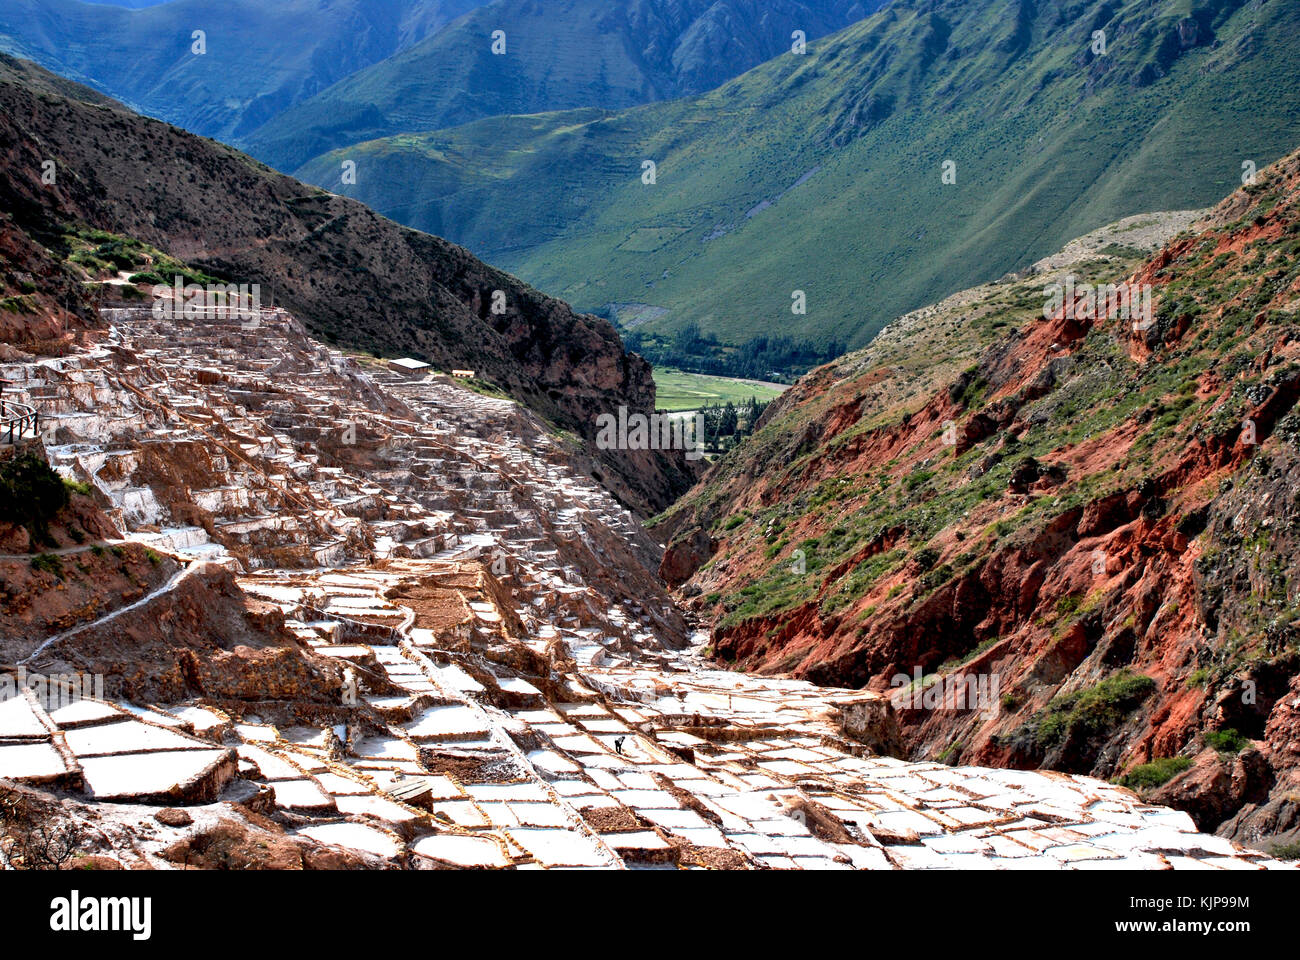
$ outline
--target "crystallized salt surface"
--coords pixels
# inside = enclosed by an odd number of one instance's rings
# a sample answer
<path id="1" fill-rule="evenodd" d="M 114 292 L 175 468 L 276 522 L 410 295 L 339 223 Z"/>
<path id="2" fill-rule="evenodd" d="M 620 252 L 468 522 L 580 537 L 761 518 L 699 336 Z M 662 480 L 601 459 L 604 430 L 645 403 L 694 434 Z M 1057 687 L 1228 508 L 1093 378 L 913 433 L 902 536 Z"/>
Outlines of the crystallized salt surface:
<path id="1" fill-rule="evenodd" d="M 189 723 L 194 731 L 199 734 L 218 727 L 227 722 L 221 716 L 210 710 L 203 707 L 191 705 L 169 707 L 168 712 L 185 722 Z"/>
<path id="2" fill-rule="evenodd" d="M 127 721 L 69 730 L 64 735 L 69 748 L 79 757 L 113 754 L 136 753 L 147 751 L 197 749 L 209 748 L 210 744 L 164 729 L 135 721 Z"/>
<path id="3" fill-rule="evenodd" d="M 369 794 L 372 790 L 368 784 L 330 772 L 324 772 L 315 775 L 317 780 L 325 790 L 336 797 L 341 796 Z"/>
<path id="4" fill-rule="evenodd" d="M 408 761 L 413 761 L 417 759 L 415 747 L 409 743 L 400 739 L 385 737 L 371 737 L 363 740 L 356 746 L 355 752 L 358 757 L 372 759 L 386 759 Z"/>
<path id="5" fill-rule="evenodd" d="M 550 796 L 546 790 L 531 782 L 505 784 L 468 784 L 466 789 L 476 801 L 487 802 L 549 802 Z"/>
<path id="6" fill-rule="evenodd" d="M 82 699 L 50 712 L 50 718 L 58 725 L 65 728 L 122 717 L 123 713 L 103 701 Z M 0 721 L 0 736 L 4 735 L 2 721 Z M 1 711 L 4 704 L 0 704 Z"/>
<path id="7" fill-rule="evenodd" d="M 277 781 L 272 784 L 277 805 L 285 808 L 307 810 L 333 807 L 333 799 L 322 791 L 314 781 L 306 779 Z"/>
<path id="8" fill-rule="evenodd" d="M 247 723 L 235 724 L 235 729 L 241 738 L 247 741 L 274 742 L 278 737 L 276 729 L 271 725 Z"/>
<path id="9" fill-rule="evenodd" d="M 498 678 L 498 685 L 503 691 L 526 696 L 531 696 L 540 695 L 540 691 L 533 685 L 524 679 L 517 677 L 511 677 L 509 678 Z"/>
<path id="10" fill-rule="evenodd" d="M 63 760 L 49 742 L 36 742 L 34 743 L 0 744 L 0 778 L 15 779 L 42 779 L 63 774 L 66 770 Z"/>
<path id="11" fill-rule="evenodd" d="M 147 722 L 175 728 L 183 726 L 183 721 L 167 713 L 140 706 L 127 702 L 119 701 L 117 705 L 124 710 Z"/>
<path id="12" fill-rule="evenodd" d="M 569 821 L 564 811 L 559 807 L 550 803 L 512 803 L 507 805 L 510 812 L 521 826 L 534 827 L 564 827 L 569 825 Z"/>
<path id="13" fill-rule="evenodd" d="M 399 851 L 399 845 L 395 839 L 382 831 L 364 825 L 351 823 L 333 823 L 316 825 L 300 829 L 299 833 L 322 843 L 339 846 L 377 855 L 386 858 L 395 857 Z"/>
<path id="14" fill-rule="evenodd" d="M 224 750 L 209 749 L 120 755 L 82 759 L 81 764 L 90 794 L 99 799 L 126 798 L 166 792 L 177 786 L 191 782 L 214 769 L 226 755 Z"/>
<path id="15" fill-rule="evenodd" d="M 482 692 L 486 689 L 461 668 L 454 664 L 433 664 L 431 672 L 436 683 L 443 688 L 454 692 L 467 693 L 475 693 Z"/>
<path id="16" fill-rule="evenodd" d="M 609 858 L 590 837 L 576 830 L 550 829 L 510 828 L 506 831 L 512 840 L 542 863 L 549 866 L 605 866 L 610 864 Z"/>
<path id="17" fill-rule="evenodd" d="M 554 751 L 541 750 L 528 753 L 528 760 L 539 770 L 549 774 L 572 774 L 581 772 L 581 767 Z"/>
<path id="18" fill-rule="evenodd" d="M 268 780 L 294 780 L 302 778 L 303 771 L 293 764 L 267 750 L 251 745 L 241 745 L 237 751 L 240 757 L 257 765 L 262 777 Z"/>
<path id="19" fill-rule="evenodd" d="M 30 702 L 23 696 L 14 696 L 0 701 L 0 737 L 45 737 L 48 732 L 37 716 Z"/>
<path id="20" fill-rule="evenodd" d="M 335 797 L 335 804 L 340 813 L 352 816 L 368 815 L 392 823 L 402 823 L 415 819 L 416 815 L 399 804 L 383 798 L 372 796 L 345 796 Z"/>
<path id="21" fill-rule="evenodd" d="M 471 737 L 483 737 L 490 734 L 489 724 L 468 706 L 449 705 L 429 708 L 421 713 L 416 721 L 406 726 L 407 733 L 413 738 L 419 740 L 465 739 Z"/>
<path id="22" fill-rule="evenodd" d="M 316 653 L 341 659 L 365 659 L 371 654 L 370 648 L 356 645 L 322 645 L 315 648 Z"/>
<path id="23" fill-rule="evenodd" d="M 438 803 L 433 806 L 434 816 L 443 816 L 459 826 L 471 828 L 488 826 L 490 822 L 484 813 L 475 805 L 467 801 L 453 801 L 444 803 Z"/>
<path id="24" fill-rule="evenodd" d="M 638 831 L 608 835 L 603 839 L 616 850 L 654 851 L 668 849 L 669 845 L 656 834 L 649 831 Z"/>
<path id="25" fill-rule="evenodd" d="M 448 835 L 440 835 L 423 838 L 411 847 L 415 853 L 466 868 L 489 868 L 506 866 L 509 862 L 498 843 L 486 837 L 472 837 Z"/>

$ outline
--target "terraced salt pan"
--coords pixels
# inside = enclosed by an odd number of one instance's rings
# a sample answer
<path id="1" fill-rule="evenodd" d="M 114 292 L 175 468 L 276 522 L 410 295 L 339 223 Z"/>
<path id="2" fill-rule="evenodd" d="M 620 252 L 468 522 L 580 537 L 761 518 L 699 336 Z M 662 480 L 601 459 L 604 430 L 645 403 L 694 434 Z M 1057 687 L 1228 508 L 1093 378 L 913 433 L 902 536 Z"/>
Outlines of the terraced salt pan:
<path id="1" fill-rule="evenodd" d="M 166 793 L 209 774 L 225 761 L 227 751 L 212 749 L 116 755 L 83 759 L 81 763 L 90 794 L 97 799 L 125 799 Z"/>
<path id="2" fill-rule="evenodd" d="M 102 722 L 123 717 L 122 711 L 103 701 L 82 699 L 50 712 L 50 719 L 62 728 L 66 729 L 84 725 Z M 2 723 L 0 723 L 0 736 L 5 736 Z"/>
<path id="3" fill-rule="evenodd" d="M 274 726 L 256 723 L 240 723 L 235 725 L 235 730 L 244 741 L 263 742 L 274 742 L 278 740 L 278 732 Z"/>
<path id="4" fill-rule="evenodd" d="M 306 779 L 276 781 L 271 784 L 275 792 L 276 804 L 284 808 L 300 810 L 332 810 L 336 805 L 334 799 L 322 791 L 314 781 Z"/>
<path id="5" fill-rule="evenodd" d="M 438 835 L 421 839 L 411 847 L 415 853 L 465 868 L 496 868 L 508 866 L 509 862 L 496 841 L 487 838 L 451 835 Z"/>
<path id="6" fill-rule="evenodd" d="M 170 713 L 185 722 L 190 724 L 195 734 L 200 736 L 225 726 L 230 721 L 215 712 L 204 707 L 195 705 L 182 705 L 168 708 Z"/>
<path id="7" fill-rule="evenodd" d="M 42 738 L 48 736 L 49 732 L 36 713 L 35 709 L 25 696 L 14 696 L 0 701 L 0 738 Z"/>
<path id="8" fill-rule="evenodd" d="M 593 839 L 578 831 L 556 829 L 513 827 L 506 829 L 506 833 L 513 841 L 543 864 L 550 867 L 617 866 L 609 855 L 604 853 Z"/>
<path id="9" fill-rule="evenodd" d="M 355 753 L 359 758 L 404 761 L 415 761 L 417 756 L 415 747 L 407 741 L 395 738 L 370 737 L 363 740 L 356 746 Z"/>
<path id="10" fill-rule="evenodd" d="M 210 748 L 211 744 L 165 729 L 136 721 L 126 721 L 69 730 L 64 733 L 69 748 L 80 758 L 117 754 L 140 753 L 150 751 L 200 750 Z"/>
<path id="11" fill-rule="evenodd" d="M 478 714 L 468 706 L 449 705 L 429 708 L 422 712 L 416 720 L 405 728 L 408 735 L 417 740 L 452 740 L 485 739 L 490 737 L 490 725 Z"/>
<path id="12" fill-rule="evenodd" d="M 62 757 L 48 741 L 38 742 L 24 743 L 0 743 L 0 770 L 6 778 L 21 780 L 41 781 L 61 776 L 67 772 L 67 768 Z"/>
<path id="13" fill-rule="evenodd" d="M 532 634 L 533 653 L 544 653 L 547 640 L 562 636 L 582 668 L 561 680 L 576 701 L 600 692 L 614 707 L 566 704 L 569 724 L 551 709 L 512 712 L 512 732 L 524 723 L 545 747 L 513 758 L 525 772 L 556 780 L 553 788 L 567 803 L 548 802 L 538 785 L 518 796 L 481 784 L 480 801 L 435 799 L 435 812 L 476 830 L 508 824 L 519 848 L 533 851 L 544 863 L 564 865 L 562 842 L 575 843 L 602 864 L 618 863 L 595 839 L 553 824 L 569 809 L 607 809 L 631 802 L 640 817 L 700 846 L 717 845 L 751 853 L 754 863 L 786 869 L 835 867 L 837 854 L 861 868 L 890 868 L 885 849 L 895 849 L 897 863 L 925 866 L 1073 866 L 1092 870 L 1120 862 L 1140 866 L 1251 866 L 1257 863 L 1197 837 L 1189 822 L 1153 810 L 1104 785 L 1042 774 L 991 773 L 888 760 L 862 761 L 823 744 L 837 735 L 826 708 L 856 694 L 710 669 L 696 659 L 666 657 L 643 610 L 606 609 L 606 594 L 585 584 L 575 551 L 560 543 L 564 530 L 628 530 L 622 511 L 603 506 L 608 497 L 538 457 L 550 444 L 500 431 L 499 416 L 515 416 L 508 402 L 484 406 L 471 394 L 431 385 L 394 388 L 403 401 L 438 418 L 426 424 L 387 422 L 379 426 L 438 479 L 437 498 L 454 500 L 443 531 L 420 527 L 432 506 L 390 498 L 397 525 L 383 526 L 321 510 L 289 518 L 285 527 L 303 531 L 311 522 L 410 541 L 426 535 L 440 536 L 432 550 L 458 543 L 448 556 L 504 549 L 519 572 L 516 606 Z M 185 382 L 185 357 L 170 356 L 178 375 L 166 392 L 190 411 L 239 417 L 252 450 L 269 455 L 275 475 L 300 469 L 304 489 L 344 509 L 368 510 L 378 482 L 415 489 L 415 471 L 381 470 L 359 484 L 342 469 L 314 469 L 284 430 L 220 400 L 225 387 L 194 389 Z M 286 753 L 344 799 L 330 816 L 399 817 L 400 804 L 371 803 L 383 795 L 354 792 L 363 781 L 381 791 L 401 774 L 425 775 L 405 734 L 395 727 L 394 747 L 365 744 L 347 762 L 366 775 L 356 782 L 335 774 L 309 753 Z M 318 571 L 244 578 L 278 588 L 291 618 L 305 589 L 335 595 L 338 613 L 384 610 L 383 621 L 428 650 L 448 640 L 399 623 L 400 605 L 380 599 L 392 581 L 390 572 Z M 886 832 L 881 822 L 902 813 L 919 817 L 925 833 L 890 847 L 823 843 L 767 796 L 806 796 L 834 809 L 845 823 Z M 487 701 L 490 697 L 466 673 L 464 687 L 440 677 L 436 688 L 425 680 L 420 663 L 403 658 L 394 641 L 373 650 L 392 678 L 457 699 L 460 692 Z M 300 366 L 294 388 L 311 397 L 310 417 L 353 400 L 314 359 Z M 671 730 L 683 715 L 696 712 L 728 727 L 748 726 L 753 738 L 723 746 Z M 264 369 L 277 362 L 292 383 L 295 347 L 273 330 L 242 349 Z M 465 457 L 489 458 L 533 493 L 500 497 L 500 477 Z M 562 530 L 516 529 L 497 512 L 514 508 L 521 519 L 534 510 Z M 666 777 L 722 823 L 680 806 L 651 773 Z M 643 860 L 663 853 L 649 836 L 611 841 Z M 476 600 L 477 637 L 494 632 L 493 605 Z M 339 624 L 294 625 L 301 636 L 338 639 Z M 260 501 L 249 508 L 255 527 L 276 512 Z M 667 745 L 693 747 L 696 761 L 688 763 L 662 749 Z M 439 837 L 431 845 L 488 842 L 488 838 Z M 470 712 L 495 728 L 501 715 L 494 709 Z M 308 740 L 285 732 L 292 743 L 324 747 L 318 733 Z M 358 643 L 339 648 L 369 660 L 368 644 Z M 486 425 L 498 432 L 490 443 L 471 434 Z M 507 675 L 504 689 L 535 696 Z M 468 753 L 466 740 L 451 740 L 445 749 Z M 347 562 L 346 547 L 325 535 L 339 550 L 336 562 Z M 660 743 L 632 731 L 645 723 Z M 1045 826 L 1035 814 L 1063 821 L 1067 826 Z M 461 796 L 457 784 L 445 780 L 447 796 Z M 615 737 L 625 737 L 622 756 L 615 752 Z M 165 336 L 159 336 L 160 352 L 171 353 Z"/>
<path id="14" fill-rule="evenodd" d="M 245 744 L 238 747 L 237 752 L 240 757 L 255 764 L 263 778 L 270 780 L 295 780 L 303 777 L 303 770 L 281 757 L 257 746 Z"/>
<path id="15" fill-rule="evenodd" d="M 315 825 L 300 829 L 298 833 L 309 837 L 321 843 L 353 849 L 387 858 L 395 857 L 400 850 L 400 845 L 392 836 L 380 830 L 365 825 L 344 822 Z"/>
<path id="16" fill-rule="evenodd" d="M 554 751 L 533 751 L 527 755 L 529 762 L 541 772 L 552 775 L 564 775 L 581 773 L 581 767 L 577 764 Z"/>
<path id="17" fill-rule="evenodd" d="M 520 677 L 508 677 L 506 678 L 497 678 L 498 687 L 505 692 L 527 696 L 540 696 L 541 692 L 532 684 Z"/>
<path id="18" fill-rule="evenodd" d="M 335 797 L 335 805 L 341 814 L 356 816 L 370 816 L 376 819 L 396 824 L 407 822 L 416 819 L 416 815 L 398 803 L 379 797 L 368 795 L 362 796 L 347 795 Z"/>

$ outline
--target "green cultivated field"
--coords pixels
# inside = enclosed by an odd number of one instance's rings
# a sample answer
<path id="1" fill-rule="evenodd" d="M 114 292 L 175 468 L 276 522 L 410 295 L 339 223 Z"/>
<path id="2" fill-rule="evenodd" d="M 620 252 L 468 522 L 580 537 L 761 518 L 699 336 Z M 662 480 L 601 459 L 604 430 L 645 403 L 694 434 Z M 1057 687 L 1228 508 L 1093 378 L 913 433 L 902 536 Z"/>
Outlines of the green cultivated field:
<path id="1" fill-rule="evenodd" d="M 780 395 L 786 389 L 779 385 L 761 385 L 754 381 L 739 380 L 689 373 L 667 368 L 655 368 L 654 377 L 658 389 L 656 405 L 659 410 L 673 411 L 694 410 L 706 405 L 723 404 L 729 401 L 738 405 L 754 396 L 761 404 Z"/>

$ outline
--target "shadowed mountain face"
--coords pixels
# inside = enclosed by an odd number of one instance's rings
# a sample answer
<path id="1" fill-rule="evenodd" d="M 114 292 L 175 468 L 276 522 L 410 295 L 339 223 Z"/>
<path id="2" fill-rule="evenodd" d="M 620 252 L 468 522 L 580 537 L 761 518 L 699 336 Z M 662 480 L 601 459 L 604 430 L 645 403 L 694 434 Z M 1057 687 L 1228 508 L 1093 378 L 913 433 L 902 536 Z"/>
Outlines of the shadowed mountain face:
<path id="1" fill-rule="evenodd" d="M 8 0 L 0 6 L 0 50 L 35 61 L 58 73 L 106 92 L 137 110 L 204 135 L 230 141 L 250 131 L 298 101 L 311 96 L 344 77 L 425 39 L 479 4 L 479 0 L 229 0 L 218 4 L 203 0 L 107 5 L 82 3 L 77 0 Z"/>
<path id="2" fill-rule="evenodd" d="M 73 224 L 135 238 L 228 282 L 261 284 L 264 298 L 291 309 L 320 339 L 352 347 L 418 357 L 443 370 L 470 368 L 562 427 L 583 438 L 595 438 L 598 416 L 624 406 L 634 411 L 653 412 L 654 386 L 647 363 L 627 353 L 608 322 L 580 314 L 479 261 L 459 246 L 391 223 L 357 202 L 332 195 L 280 175 L 232 149 L 143 117 L 29 64 L 3 57 L 0 61 L 0 150 L 6 169 L 0 200 L 10 215 L 4 228 L 33 261 L 26 272 L 58 269 L 60 239 Z M 662 508 L 690 484 L 691 474 L 679 451 L 675 459 L 649 450 L 598 453 L 607 482 L 628 505 L 645 512 Z M 6 277 L 6 284 L 30 284 L 31 278 Z"/>
<path id="3" fill-rule="evenodd" d="M 361 199 L 401 222 L 438 231 L 586 310 L 630 306 L 649 321 L 642 332 L 668 335 L 692 322 L 734 344 L 758 334 L 790 334 L 864 345 L 890 318 L 1032 262 L 1082 234 L 1133 213 L 1207 205 L 1240 182 L 1245 161 L 1261 167 L 1291 149 L 1300 121 L 1300 4 L 1239 0 L 900 0 L 810 47 L 806 56 L 784 54 L 703 96 L 615 112 L 598 109 L 488 120 L 423 135 L 393 137 L 330 153 L 299 168 L 298 176 Z M 344 159 L 357 163 L 356 184 L 339 184 Z M 792 293 L 806 294 L 807 313 L 791 317 Z M 642 181 L 647 159 L 658 165 L 654 185 Z"/>
<path id="4" fill-rule="evenodd" d="M 617 108 L 704 92 L 749 68 L 791 49 L 795 30 L 811 40 L 838 29 L 880 7 L 885 0 L 559 0 L 499 0 L 480 9 L 414 47 L 354 75 L 292 109 L 249 136 L 241 146 L 280 169 L 291 170 L 326 150 L 380 137 L 457 125 L 491 116 L 591 106 Z"/>

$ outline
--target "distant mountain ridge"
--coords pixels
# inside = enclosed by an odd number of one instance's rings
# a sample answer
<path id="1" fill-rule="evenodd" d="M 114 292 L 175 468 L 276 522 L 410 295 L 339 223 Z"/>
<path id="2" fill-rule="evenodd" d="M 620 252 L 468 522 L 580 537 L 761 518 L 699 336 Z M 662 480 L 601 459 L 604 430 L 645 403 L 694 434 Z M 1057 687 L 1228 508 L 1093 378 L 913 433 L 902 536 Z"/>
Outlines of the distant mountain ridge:
<path id="1" fill-rule="evenodd" d="M 38 62 L 48 69 L 106 93 L 137 110 L 200 134 L 232 142 L 293 105 L 352 73 L 419 42 L 479 4 L 481 0 L 249 0 L 178 0 L 131 9 L 66 0 L 8 0 L 0 6 L 0 51 Z M 195 53 L 195 31 L 203 31 L 204 54 Z"/>
<path id="2" fill-rule="evenodd" d="M 880 8 L 887 0 L 501 0 L 495 0 L 413 47 L 358 73 L 289 110 L 240 144 L 275 167 L 290 171 L 323 151 L 375 138 L 452 126 L 497 115 L 525 114 L 579 107 L 618 108 L 704 92 L 756 65 L 790 50 L 797 30 L 811 42 Z"/>
<path id="3" fill-rule="evenodd" d="M 594 311 L 615 303 L 640 305 L 646 333 L 670 334 L 693 322 L 733 344 L 761 334 L 789 334 L 865 345 L 889 318 L 1030 263 L 1079 235 L 1136 212 L 1209 204 L 1239 182 L 1246 161 L 1261 168 L 1291 148 L 1300 129 L 1300 3 L 1225 0 L 897 0 L 886 8 L 812 45 L 806 57 L 785 53 L 704 95 L 619 111 L 591 108 L 544 115 L 495 118 L 424 134 L 395 136 L 322 155 L 297 171 L 303 179 L 357 197 L 396 219 L 452 238 L 546 290 Z M 356 184 L 339 181 L 345 158 L 357 164 Z M 656 184 L 641 181 L 646 160 L 656 163 Z M 806 295 L 806 314 L 790 312 L 797 291 Z"/>

